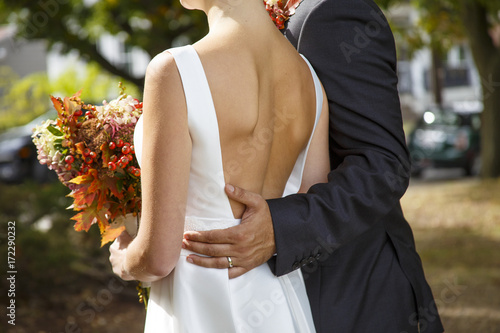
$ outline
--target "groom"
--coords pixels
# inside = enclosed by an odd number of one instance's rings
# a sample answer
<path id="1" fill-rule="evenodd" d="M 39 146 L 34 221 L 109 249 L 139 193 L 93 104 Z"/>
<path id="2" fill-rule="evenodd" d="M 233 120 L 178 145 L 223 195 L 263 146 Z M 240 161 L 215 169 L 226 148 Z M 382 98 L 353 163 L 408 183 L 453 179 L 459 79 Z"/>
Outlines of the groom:
<path id="1" fill-rule="evenodd" d="M 388 23 L 378 7 L 370 0 L 304 0 L 288 23 L 286 37 L 313 65 L 326 90 L 330 108 L 330 158 L 332 170 L 329 175 L 329 183 L 315 185 L 307 193 L 266 201 L 256 194 L 227 185 L 228 197 L 248 205 L 241 224 L 231 229 L 186 233 L 184 246 L 196 252 L 208 255 L 214 258 L 192 256 L 193 263 L 207 267 L 228 268 L 228 256 L 235 267 L 229 270 L 231 277 L 235 277 L 267 261 L 275 274 L 279 276 L 302 267 L 317 332 L 355 333 L 359 332 L 386 333 L 420 332 L 439 333 L 443 330 L 433 297 L 425 278 L 420 259 L 416 251 L 412 232 L 403 215 L 399 201 L 408 186 L 410 164 L 403 131 L 397 84 L 395 45 Z"/>

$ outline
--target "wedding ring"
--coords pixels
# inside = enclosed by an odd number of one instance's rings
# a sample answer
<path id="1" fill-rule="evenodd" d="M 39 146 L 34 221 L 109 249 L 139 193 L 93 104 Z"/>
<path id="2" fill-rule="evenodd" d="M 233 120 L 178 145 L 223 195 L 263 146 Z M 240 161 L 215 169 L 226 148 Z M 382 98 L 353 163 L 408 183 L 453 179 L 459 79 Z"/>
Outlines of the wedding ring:
<path id="1" fill-rule="evenodd" d="M 231 257 L 227 256 L 226 258 L 227 258 L 229 264 L 229 268 L 233 268 L 234 267 Z"/>

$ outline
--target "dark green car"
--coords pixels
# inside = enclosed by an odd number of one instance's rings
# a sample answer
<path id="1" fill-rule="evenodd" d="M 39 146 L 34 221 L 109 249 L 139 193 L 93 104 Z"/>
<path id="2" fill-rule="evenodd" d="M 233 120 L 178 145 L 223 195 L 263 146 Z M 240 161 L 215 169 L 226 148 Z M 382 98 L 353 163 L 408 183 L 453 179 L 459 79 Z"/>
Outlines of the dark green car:
<path id="1" fill-rule="evenodd" d="M 409 135 L 408 145 L 412 162 L 412 176 L 419 176 L 427 168 L 462 168 L 466 175 L 474 175 L 478 173 L 480 161 L 480 132 L 481 122 L 480 113 L 481 107 L 475 107 L 473 108 L 435 108 L 425 111 L 423 115 Z"/>

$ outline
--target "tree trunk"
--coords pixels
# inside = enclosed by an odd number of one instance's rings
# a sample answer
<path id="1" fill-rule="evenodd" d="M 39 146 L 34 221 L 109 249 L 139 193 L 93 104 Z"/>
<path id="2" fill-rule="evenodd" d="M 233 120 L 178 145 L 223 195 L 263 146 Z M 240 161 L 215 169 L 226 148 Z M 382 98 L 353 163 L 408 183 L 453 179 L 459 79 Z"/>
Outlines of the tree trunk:
<path id="1" fill-rule="evenodd" d="M 481 178 L 492 178 L 500 177 L 500 50 L 496 48 L 489 33 L 488 14 L 486 8 L 476 0 L 472 1 L 462 0 L 462 17 L 475 62 L 481 78 L 483 96 L 484 110 L 482 116 L 481 139 L 481 159 L 482 163 L 481 172 Z"/>
<path id="2" fill-rule="evenodd" d="M 434 46 L 432 48 L 432 65 L 431 82 L 431 86 L 433 91 L 434 97 L 434 102 L 437 106 L 442 107 L 443 101 L 442 93 L 443 89 L 444 73 L 442 58 L 442 53 L 440 49 Z"/>
<path id="3" fill-rule="evenodd" d="M 490 66 L 490 71 L 481 73 L 482 81 L 483 96 L 484 110 L 482 116 L 481 141 L 481 158 L 482 162 L 481 175 L 484 178 L 500 177 L 500 57 Z"/>

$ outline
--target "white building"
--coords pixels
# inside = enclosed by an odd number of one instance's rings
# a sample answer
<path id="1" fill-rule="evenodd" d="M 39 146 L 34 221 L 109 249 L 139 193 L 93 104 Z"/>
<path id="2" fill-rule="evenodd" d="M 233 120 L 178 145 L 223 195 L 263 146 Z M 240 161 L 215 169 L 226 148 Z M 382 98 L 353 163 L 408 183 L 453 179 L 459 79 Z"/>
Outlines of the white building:
<path id="1" fill-rule="evenodd" d="M 399 88 L 403 108 L 407 108 L 417 113 L 421 113 L 430 105 L 434 104 L 434 97 L 431 80 L 432 66 L 432 51 L 428 48 L 417 51 L 410 60 L 400 43 L 398 55 Z M 476 101 L 481 100 L 481 83 L 479 75 L 476 69 L 472 55 L 468 46 L 465 42 L 451 48 L 443 58 L 443 87 L 442 96 L 444 105 L 466 101 Z M 416 23 L 418 19 L 418 12 L 408 4 L 393 7 L 387 14 L 394 26 L 411 29 Z"/>
<path id="2" fill-rule="evenodd" d="M 22 77 L 33 72 L 46 70 L 46 61 L 45 42 L 41 41 L 32 41 L 28 42 L 24 41 L 17 41 L 14 39 L 15 29 L 9 26 L 0 27 L 0 66 L 8 66 L 14 70 L 20 77 Z"/>

